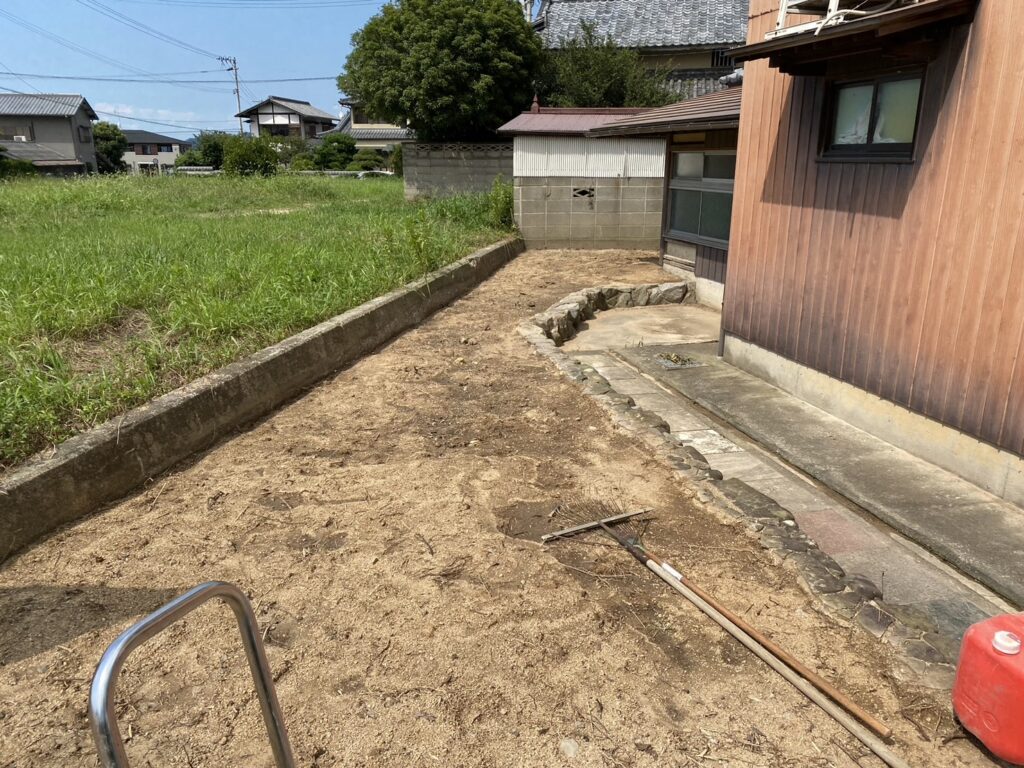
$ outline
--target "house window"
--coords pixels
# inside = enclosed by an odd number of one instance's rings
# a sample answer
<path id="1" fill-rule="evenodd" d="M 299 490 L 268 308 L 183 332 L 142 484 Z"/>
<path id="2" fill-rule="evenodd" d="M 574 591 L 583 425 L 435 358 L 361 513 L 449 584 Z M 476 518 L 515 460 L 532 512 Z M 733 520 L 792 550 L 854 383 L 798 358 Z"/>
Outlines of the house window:
<path id="1" fill-rule="evenodd" d="M 92 131 L 91 126 L 82 125 L 78 127 L 78 131 L 79 141 L 82 143 L 92 143 Z"/>
<path id="2" fill-rule="evenodd" d="M 831 85 L 830 105 L 823 158 L 846 160 L 905 161 L 912 160 L 918 119 L 922 78 L 919 72 Z"/>
<path id="3" fill-rule="evenodd" d="M 685 151 L 672 153 L 672 173 L 669 183 L 668 233 L 672 238 L 727 249 L 730 231 L 736 161 L 736 151 Z"/>
<path id="4" fill-rule="evenodd" d="M 173 151 L 172 145 L 168 144 L 162 144 L 158 146 L 159 152 L 169 153 Z"/>
<path id="5" fill-rule="evenodd" d="M 7 141 L 34 141 L 34 135 L 32 123 L 0 123 L 0 140 Z"/>
<path id="6" fill-rule="evenodd" d="M 148 156 L 157 154 L 156 145 L 150 144 L 137 144 L 135 147 L 135 155 L 144 155 Z"/>

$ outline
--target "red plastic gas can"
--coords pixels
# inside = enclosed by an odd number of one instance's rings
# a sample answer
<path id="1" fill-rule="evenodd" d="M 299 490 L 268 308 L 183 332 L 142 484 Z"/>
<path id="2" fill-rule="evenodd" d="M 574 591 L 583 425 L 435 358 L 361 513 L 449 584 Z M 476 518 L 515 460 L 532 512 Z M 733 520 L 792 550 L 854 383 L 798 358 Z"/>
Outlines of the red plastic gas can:
<path id="1" fill-rule="evenodd" d="M 1015 764 L 1024 764 L 1024 654 L 1021 649 L 1024 638 L 1024 613 L 997 616 L 972 625 L 964 635 L 953 691 L 953 707 L 962 725 L 982 741 L 995 756 Z"/>

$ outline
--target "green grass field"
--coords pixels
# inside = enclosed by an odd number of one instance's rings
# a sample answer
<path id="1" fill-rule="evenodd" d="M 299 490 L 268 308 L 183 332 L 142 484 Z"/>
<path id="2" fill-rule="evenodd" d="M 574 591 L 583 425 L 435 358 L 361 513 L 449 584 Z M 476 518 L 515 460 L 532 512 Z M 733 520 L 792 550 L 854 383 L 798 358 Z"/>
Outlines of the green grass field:
<path id="1" fill-rule="evenodd" d="M 494 196 L 467 196 L 416 204 L 404 202 L 401 182 L 391 179 L 362 180 L 280 176 L 271 178 L 172 178 L 95 177 L 66 181 L 31 179 L 0 184 L 0 469 L 216 368 L 383 293 L 508 234 Z"/>

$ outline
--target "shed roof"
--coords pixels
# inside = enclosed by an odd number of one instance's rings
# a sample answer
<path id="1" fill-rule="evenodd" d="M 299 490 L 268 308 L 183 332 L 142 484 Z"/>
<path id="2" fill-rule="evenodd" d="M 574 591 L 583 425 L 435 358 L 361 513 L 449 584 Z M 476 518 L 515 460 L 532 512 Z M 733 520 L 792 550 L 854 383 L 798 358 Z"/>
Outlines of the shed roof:
<path id="1" fill-rule="evenodd" d="M 42 93 L 36 94 L 14 93 L 0 93 L 0 115 L 11 116 L 56 117 L 70 117 L 77 113 L 83 106 L 91 120 L 99 119 L 97 115 L 83 96 L 76 94 L 54 94 Z"/>
<path id="2" fill-rule="evenodd" d="M 641 114 L 607 123 L 590 131 L 593 136 L 615 136 L 649 134 L 662 134 L 688 130 L 707 130 L 738 127 L 742 92 L 742 86 L 712 93 L 659 108 L 645 111 Z"/>
<path id="3" fill-rule="evenodd" d="M 0 145 L 6 149 L 4 156 L 14 159 L 27 161 L 39 164 L 59 165 L 64 164 L 81 164 L 80 160 L 73 154 L 69 155 L 45 143 L 37 142 L 21 142 L 1 141 Z"/>
<path id="4" fill-rule="evenodd" d="M 718 47 L 745 43 L 748 18 L 748 0 L 543 0 L 536 23 L 548 48 L 559 48 L 562 40 L 572 38 L 579 34 L 581 22 L 592 23 L 599 37 L 609 36 L 619 47 L 644 49 L 657 48 Z"/>
<path id="5" fill-rule="evenodd" d="M 269 96 L 268 98 L 237 114 L 236 117 L 249 117 L 255 114 L 261 106 L 273 102 L 304 117 L 323 119 L 334 121 L 338 120 L 337 116 L 333 115 L 313 106 L 307 101 L 291 99 L 274 96 Z"/>
<path id="6" fill-rule="evenodd" d="M 643 108 L 535 108 L 531 111 L 522 113 L 499 128 L 498 133 L 518 135 L 530 134 L 583 135 L 594 129 L 630 116 L 646 112 Z"/>

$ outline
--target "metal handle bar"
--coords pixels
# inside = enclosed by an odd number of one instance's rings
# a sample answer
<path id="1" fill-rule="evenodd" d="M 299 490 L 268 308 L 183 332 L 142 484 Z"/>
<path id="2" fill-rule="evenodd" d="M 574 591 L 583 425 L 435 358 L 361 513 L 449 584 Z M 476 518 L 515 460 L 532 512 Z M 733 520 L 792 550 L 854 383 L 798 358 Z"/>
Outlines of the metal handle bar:
<path id="1" fill-rule="evenodd" d="M 294 760 L 254 612 L 247 598 L 239 588 L 226 582 L 211 581 L 198 586 L 170 602 L 123 632 L 104 652 L 93 678 L 89 701 L 89 716 L 92 734 L 98 750 L 101 764 L 105 768 L 128 768 L 128 761 L 114 711 L 116 683 L 123 664 L 134 649 L 212 598 L 221 598 L 231 607 L 240 631 L 275 759 L 278 768 L 294 768 Z"/>

